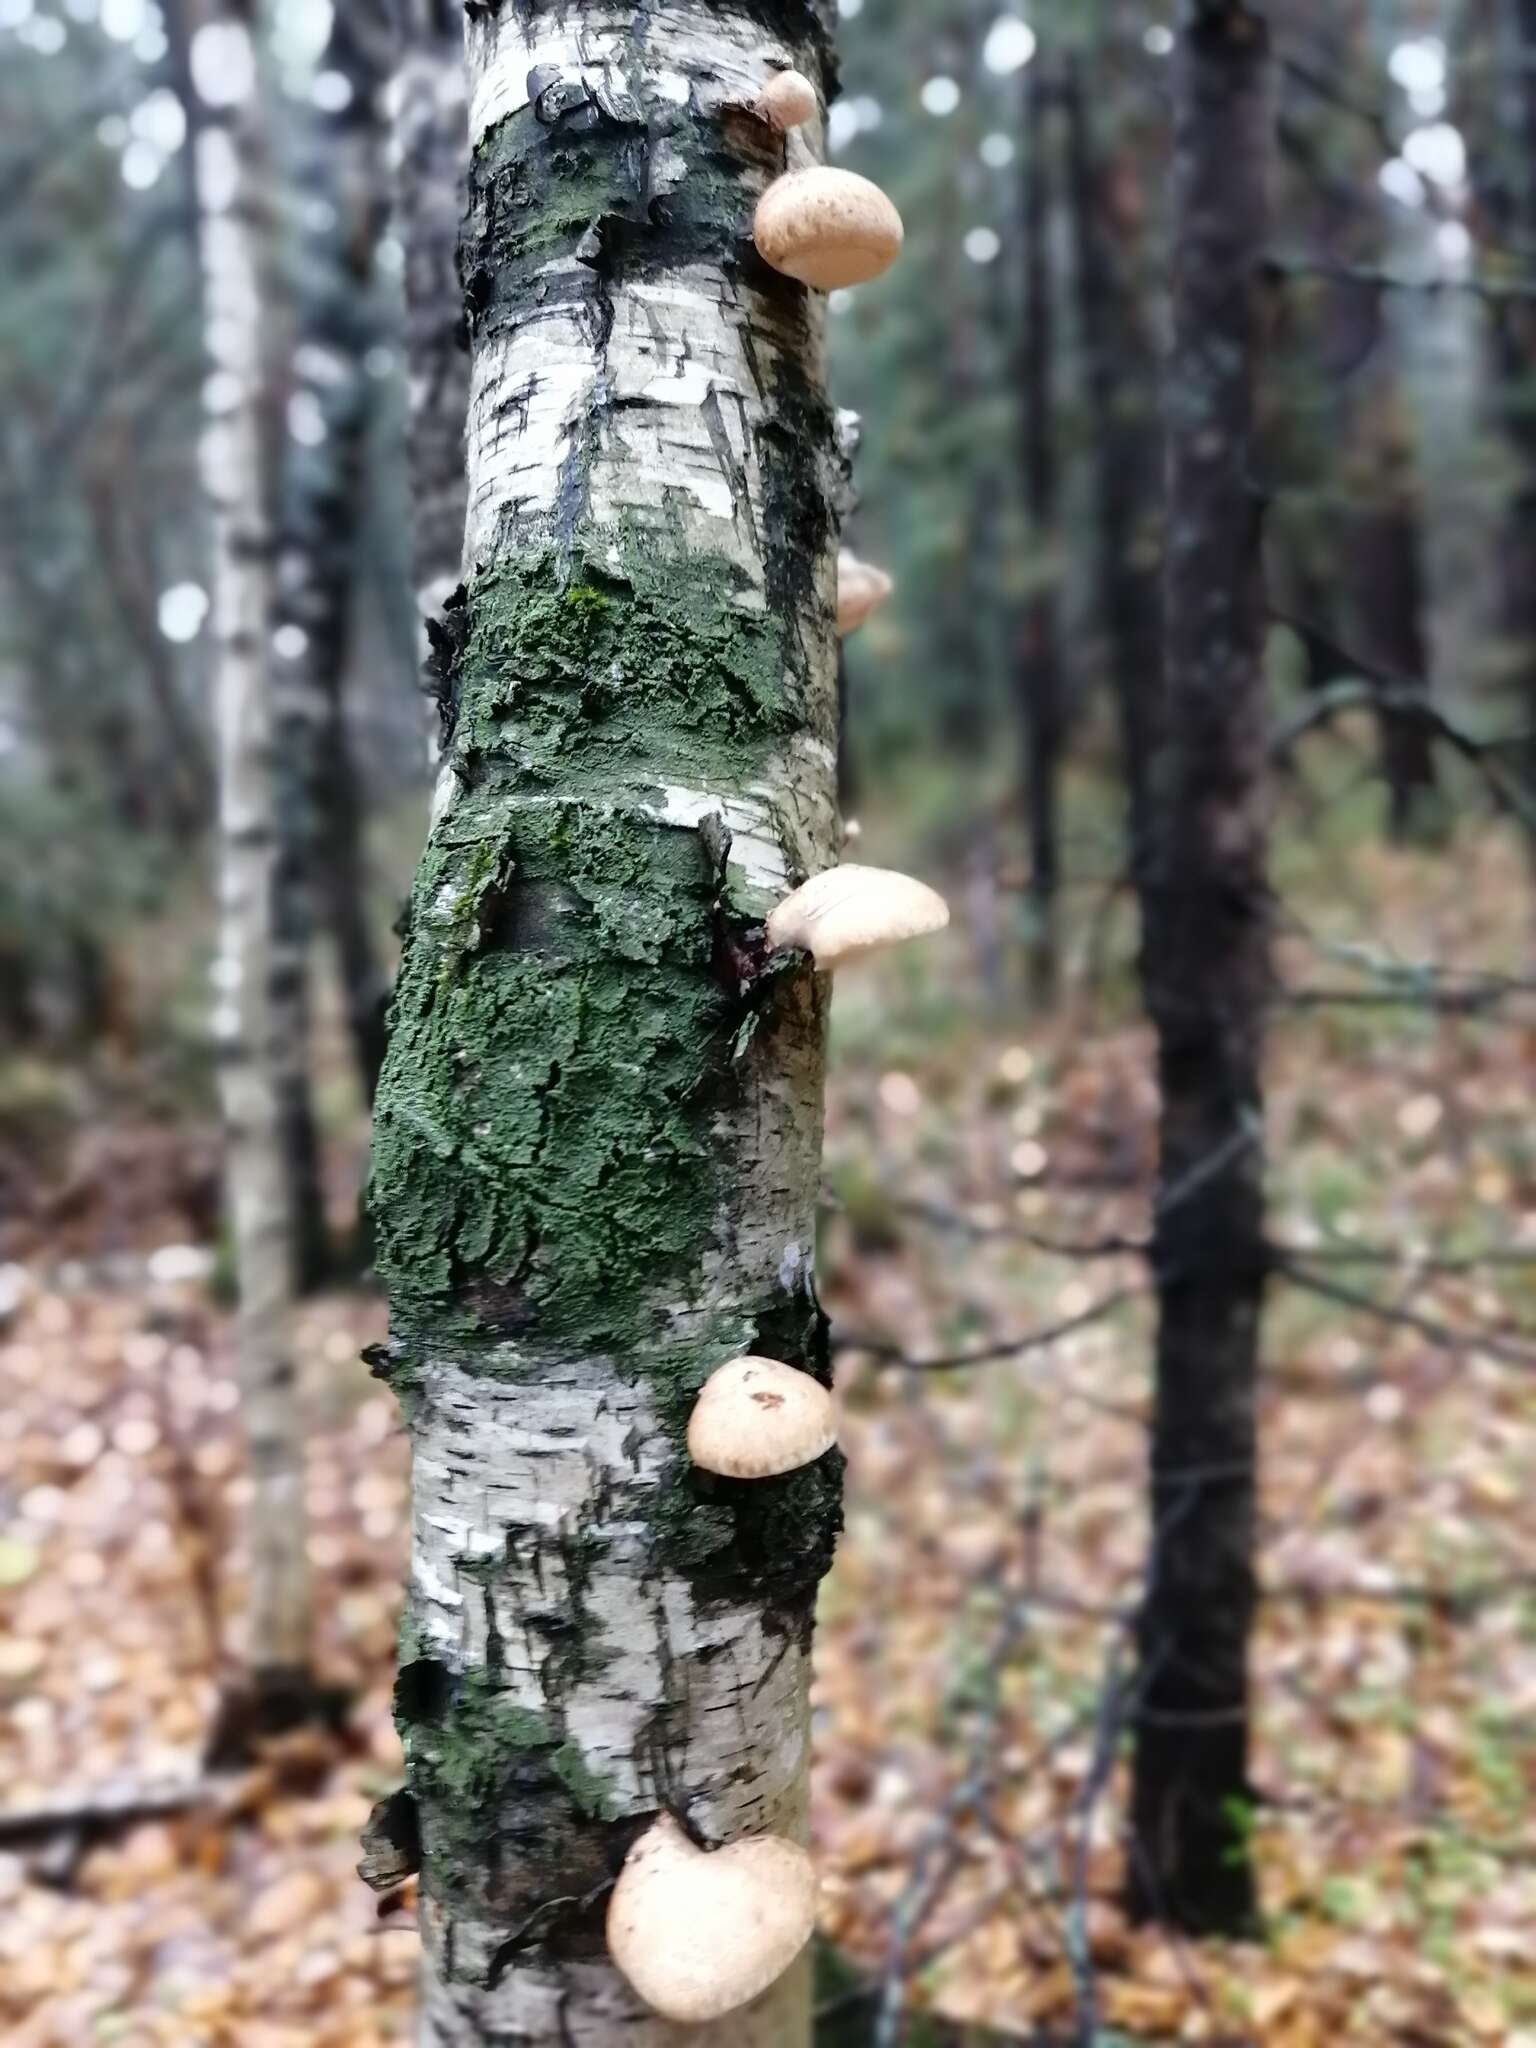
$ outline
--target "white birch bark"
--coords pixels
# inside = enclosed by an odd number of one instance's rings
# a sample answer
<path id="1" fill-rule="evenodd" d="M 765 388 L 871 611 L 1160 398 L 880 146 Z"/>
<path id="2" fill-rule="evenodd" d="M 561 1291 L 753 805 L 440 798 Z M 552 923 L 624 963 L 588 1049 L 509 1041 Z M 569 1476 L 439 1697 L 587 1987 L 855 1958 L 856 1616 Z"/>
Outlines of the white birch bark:
<path id="1" fill-rule="evenodd" d="M 212 7 L 189 9 L 194 164 L 208 368 L 200 459 L 212 528 L 213 691 L 218 783 L 219 933 L 214 1021 L 225 1144 L 227 1202 L 238 1288 L 237 1363 L 253 1493 L 248 1514 L 249 1575 L 243 1658 L 257 1688 L 290 1682 L 308 1670 L 310 1613 L 304 1525 L 302 1424 L 297 1400 L 290 1324 L 294 1282 L 293 1221 L 280 1137 L 276 1080 L 280 1052 L 273 1026 L 275 832 L 269 658 L 271 536 L 263 477 L 260 406 L 262 302 L 258 245 L 262 151 L 254 49 L 247 25 Z"/>
<path id="2" fill-rule="evenodd" d="M 680 1439 L 693 1389 L 734 1352 L 764 1348 L 826 1375 L 811 1266 L 821 1131 L 822 989 L 805 969 L 745 998 L 709 948 L 718 923 L 751 954 L 753 923 L 786 887 L 834 860 L 835 443 L 822 370 L 822 302 L 760 266 L 748 239 L 755 199 L 782 162 L 782 145 L 740 112 L 778 62 L 820 75 L 826 24 L 809 6 L 537 4 L 481 11 L 469 27 L 472 311 L 468 455 L 466 664 L 459 678 L 380 1099 L 373 1201 L 394 1313 L 385 1369 L 401 1390 L 414 1443 L 413 1543 L 399 1703 L 423 1838 L 423 2044 L 791 2048 L 809 2038 L 807 1969 L 802 1962 L 749 2008 L 707 2028 L 675 2028 L 644 2012 L 601 1948 L 602 1899 L 627 1845 L 662 1806 L 681 1810 L 706 1842 L 806 1829 L 810 1608 L 836 1525 L 837 1462 L 754 1487 L 690 1476 Z M 540 644 L 527 627 L 547 577 L 557 623 L 570 603 L 619 621 L 585 684 L 613 695 L 540 755 L 543 713 L 581 720 L 579 680 L 539 697 Z M 711 694 L 734 660 L 735 638 L 774 646 L 773 712 L 733 754 Z M 679 961 L 677 1035 L 710 1034 L 691 1066 L 708 1094 L 685 1093 L 649 1002 Z M 648 590 L 653 568 L 713 607 L 702 625 Z M 652 671 L 664 676 L 653 733 L 632 706 Z M 501 674 L 523 677 L 521 716 L 498 722 Z M 678 682 L 701 643 L 699 731 Z M 675 1228 L 677 1208 L 703 1187 L 697 1230 Z M 494 594 L 507 573 L 525 594 L 503 615 Z M 483 1778 L 467 1745 L 494 1724 Z M 564 178 L 599 189 L 585 219 Z M 707 880 L 730 835 L 719 905 Z"/>

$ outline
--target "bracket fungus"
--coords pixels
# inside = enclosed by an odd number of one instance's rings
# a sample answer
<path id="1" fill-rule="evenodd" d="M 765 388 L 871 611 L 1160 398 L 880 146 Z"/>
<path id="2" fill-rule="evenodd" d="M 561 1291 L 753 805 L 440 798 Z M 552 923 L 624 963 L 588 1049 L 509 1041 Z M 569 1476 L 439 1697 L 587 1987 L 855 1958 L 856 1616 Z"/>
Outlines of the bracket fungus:
<path id="1" fill-rule="evenodd" d="M 819 103 L 815 87 L 801 72 L 790 69 L 773 73 L 766 82 L 755 103 L 756 110 L 762 118 L 781 131 L 788 131 L 803 125 L 817 115 Z"/>
<path id="2" fill-rule="evenodd" d="M 817 1882 L 812 1859 L 802 1847 L 784 1838 L 768 1835 L 746 1838 L 712 1852 L 695 1848 L 673 1817 L 663 1813 L 631 1848 L 611 1896 L 607 1917 L 607 1941 L 611 1960 L 642 2000 L 664 2018 L 682 2024 L 702 2024 L 745 2006 L 784 1974 L 814 1931 Z"/>
<path id="3" fill-rule="evenodd" d="M 903 242 L 902 222 L 894 205 L 878 186 L 854 173 L 823 165 L 788 172 L 769 186 L 757 205 L 753 233 L 758 252 L 770 266 L 814 288 L 829 290 L 862 284 L 882 274 L 893 262 Z"/>
<path id="4" fill-rule="evenodd" d="M 881 569 L 862 561 L 847 549 L 839 551 L 837 563 L 836 630 L 839 637 L 845 637 L 862 625 L 876 608 L 888 598 L 894 587 L 891 577 Z"/>
<path id="5" fill-rule="evenodd" d="M 845 864 L 813 876 L 774 907 L 766 921 L 767 938 L 772 948 L 798 947 L 811 954 L 818 969 L 827 970 L 865 954 L 943 929 L 949 922 L 949 906 L 935 890 L 914 878 L 882 868 Z"/>
<path id="6" fill-rule="evenodd" d="M 688 1423 L 687 1446 L 694 1466 L 732 1479 L 760 1479 L 787 1473 L 819 1459 L 836 1441 L 834 1405 L 829 1391 L 807 1373 L 776 1360 L 748 1355 L 731 1360 L 710 1375 L 698 1397 Z"/>

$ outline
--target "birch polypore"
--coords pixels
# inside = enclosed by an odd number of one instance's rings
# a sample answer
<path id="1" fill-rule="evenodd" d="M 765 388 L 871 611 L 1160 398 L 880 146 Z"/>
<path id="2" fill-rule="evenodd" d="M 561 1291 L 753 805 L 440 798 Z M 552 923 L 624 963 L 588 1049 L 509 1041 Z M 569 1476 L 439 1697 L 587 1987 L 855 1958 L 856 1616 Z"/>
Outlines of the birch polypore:
<path id="1" fill-rule="evenodd" d="M 757 206 L 753 231 L 756 247 L 766 263 L 803 283 L 824 290 L 849 287 L 873 280 L 889 268 L 902 246 L 903 228 L 897 209 L 879 187 L 855 173 L 819 165 L 789 172 L 770 187 Z"/>
<path id="2" fill-rule="evenodd" d="M 690 1415 L 687 1438 L 689 1455 L 695 1467 L 727 1477 L 761 1479 L 792 1471 L 821 1457 L 836 1441 L 835 1413 L 831 1393 L 806 1373 L 772 1359 L 748 1356 L 727 1362 L 710 1375 Z"/>
<path id="3" fill-rule="evenodd" d="M 888 598 L 894 586 L 890 575 L 874 566 L 864 562 L 847 550 L 839 553 L 837 569 L 836 628 L 839 637 L 846 637 L 863 624 L 877 607 Z"/>
<path id="4" fill-rule="evenodd" d="M 664 1813 L 632 1848 L 614 1890 L 607 1915 L 607 1939 L 614 1962 L 649 2008 L 668 2019 L 692 2026 L 736 2013 L 780 1979 L 807 1943 L 814 1926 L 817 1884 L 810 1856 L 797 1844 L 771 1835 L 748 1838 L 708 1853 L 694 1846 L 674 1819 Z"/>
<path id="5" fill-rule="evenodd" d="M 782 131 L 795 129 L 812 120 L 818 112 L 819 104 L 815 88 L 809 79 L 793 70 L 777 73 L 770 77 L 755 101 L 756 108 L 763 118 Z"/>
<path id="6" fill-rule="evenodd" d="M 468 27 L 470 194 L 462 250 L 471 350 L 465 579 L 441 630 L 444 743 L 431 831 L 414 894 L 376 1117 L 372 1206 L 392 1328 L 378 1365 L 401 1394 L 413 1443 L 413 1538 L 397 1705 L 422 1847 L 423 2041 L 446 2048 L 504 2039 L 563 2048 L 801 2048 L 809 2036 L 806 1970 L 794 1965 L 744 2009 L 685 2034 L 642 2004 L 608 1953 L 603 1906 L 629 1846 L 660 1809 L 684 1810 L 707 1841 L 804 1835 L 811 1608 L 838 1529 L 839 1458 L 735 1488 L 693 1472 L 684 1437 L 696 1394 L 720 1360 L 762 1353 L 824 1381 L 829 1367 L 811 1270 L 821 1126 L 824 994 L 806 962 L 746 984 L 732 966 L 789 880 L 834 858 L 833 422 L 823 386 L 823 305 L 741 254 L 741 237 L 772 168 L 761 124 L 720 118 L 756 97 L 767 69 L 798 69 L 824 89 L 829 11 L 800 0 L 655 0 L 649 5 L 524 3 L 475 10 Z"/>
<path id="7" fill-rule="evenodd" d="M 894 871 L 846 863 L 813 876 L 772 909 L 766 921 L 767 939 L 773 948 L 797 947 L 811 954 L 818 969 L 829 969 L 859 957 L 945 928 L 950 918 L 945 900 L 925 883 Z"/>

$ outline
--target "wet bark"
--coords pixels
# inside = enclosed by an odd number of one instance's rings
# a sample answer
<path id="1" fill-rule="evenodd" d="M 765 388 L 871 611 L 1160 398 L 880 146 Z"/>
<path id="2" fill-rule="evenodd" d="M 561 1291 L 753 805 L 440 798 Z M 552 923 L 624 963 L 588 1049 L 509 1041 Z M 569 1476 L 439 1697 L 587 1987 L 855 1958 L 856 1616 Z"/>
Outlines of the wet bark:
<path id="1" fill-rule="evenodd" d="M 200 456 L 212 530 L 213 695 L 218 789 L 219 935 L 214 1022 L 226 1153 L 226 1188 L 238 1294 L 236 1353 L 251 1483 L 245 1665 L 256 1694 L 287 1700 L 306 1687 L 310 1651 L 310 1610 L 304 1522 L 303 1433 L 292 1350 L 291 1314 L 295 1283 L 294 1217 L 283 1152 L 278 1083 L 281 1056 L 273 998 L 275 956 L 274 879 L 278 853 L 269 649 L 272 537 L 262 457 L 264 142 L 257 92 L 250 9 L 189 0 L 172 14 L 171 26 L 193 59 L 187 70 L 208 375 Z M 213 26 L 220 30 L 222 57 L 214 98 L 203 98 L 198 36 Z"/>
<path id="2" fill-rule="evenodd" d="M 1265 717 L 1258 509 L 1251 490 L 1254 382 L 1259 340 L 1254 254 L 1266 245 L 1267 40 L 1264 22 L 1239 3 L 1202 5 L 1180 35 L 1175 71 L 1173 346 L 1167 381 L 1166 731 L 1155 769 L 1150 860 L 1143 891 L 1143 982 L 1157 1037 L 1162 1104 L 1160 1172 L 1152 1233 L 1158 1316 L 1151 1465 L 1153 1543 L 1140 1615 L 1129 1890 L 1136 1912 L 1191 1928 L 1237 1930 L 1251 1922 L 1255 1899 L 1243 1823 L 1248 1797 L 1247 1648 L 1254 1610 L 1255 1380 L 1263 1280 L 1261 1049 L 1268 976 L 1265 881 Z"/>
<path id="3" fill-rule="evenodd" d="M 1161 442 L 1157 405 L 1157 355 L 1137 294 L 1141 225 L 1131 200 L 1144 167 L 1117 165 L 1096 145 L 1080 60 L 1068 56 L 1062 89 L 1067 135 L 1067 181 L 1076 257 L 1077 312 L 1092 429 L 1090 443 L 1094 473 L 1093 569 L 1120 729 L 1132 869 L 1140 872 L 1146 861 L 1150 826 L 1149 779 L 1159 733 L 1163 659 L 1160 576 Z"/>
<path id="4" fill-rule="evenodd" d="M 1025 509 L 1036 564 L 1022 622 L 1017 668 L 1019 714 L 1024 740 L 1024 784 L 1029 855 L 1027 959 L 1029 996 L 1035 1008 L 1048 1008 L 1055 999 L 1058 979 L 1057 902 L 1060 868 L 1057 793 L 1063 725 L 1055 557 L 1058 542 L 1058 470 L 1054 433 L 1054 283 L 1049 249 L 1050 173 L 1044 117 L 1051 95 L 1039 64 L 1025 71 L 1023 168 L 1021 190 L 1024 315 L 1019 372 Z"/>
<path id="5" fill-rule="evenodd" d="M 606 1958 L 605 1894 L 631 1840 L 668 1805 L 711 1842 L 805 1829 L 808 1658 L 813 1599 L 840 1521 L 838 1454 L 775 1481 L 727 1483 L 692 1470 L 682 1438 L 696 1388 L 730 1355 L 763 1351 L 825 1378 L 829 1365 L 812 1264 L 821 1128 L 824 985 L 802 965 L 765 976 L 756 928 L 785 885 L 835 859 L 835 438 L 823 381 L 823 302 L 758 262 L 747 238 L 755 199 L 783 162 L 783 143 L 730 104 L 751 97 L 776 59 L 829 83 L 828 11 L 791 1 L 532 3 L 476 12 L 468 31 L 471 161 L 463 266 L 472 355 L 464 584 L 437 636 L 445 731 L 432 828 L 417 878 L 377 1108 L 370 1202 L 392 1325 L 376 1366 L 399 1391 L 413 1444 L 413 1545 L 396 1701 L 422 1863 L 423 2044 L 793 2048 L 809 2036 L 803 1967 L 719 2025 L 679 2030 L 644 2012 Z"/>

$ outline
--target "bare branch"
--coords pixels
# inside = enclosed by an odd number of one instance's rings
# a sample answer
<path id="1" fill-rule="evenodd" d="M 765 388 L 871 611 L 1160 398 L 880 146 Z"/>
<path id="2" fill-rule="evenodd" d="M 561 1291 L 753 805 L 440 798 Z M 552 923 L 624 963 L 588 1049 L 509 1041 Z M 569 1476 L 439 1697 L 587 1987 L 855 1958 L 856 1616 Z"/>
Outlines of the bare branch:
<path id="1" fill-rule="evenodd" d="M 835 1351 L 859 1351 L 880 1362 L 919 1372 L 947 1372 L 1002 1360 L 1046 1347 L 1107 1317 L 1126 1302 L 1146 1294 L 1145 1285 L 1127 1285 L 1110 1291 L 1083 1311 L 1052 1324 L 970 1351 L 920 1358 L 889 1341 L 858 1332 L 836 1332 L 832 1341 Z"/>

